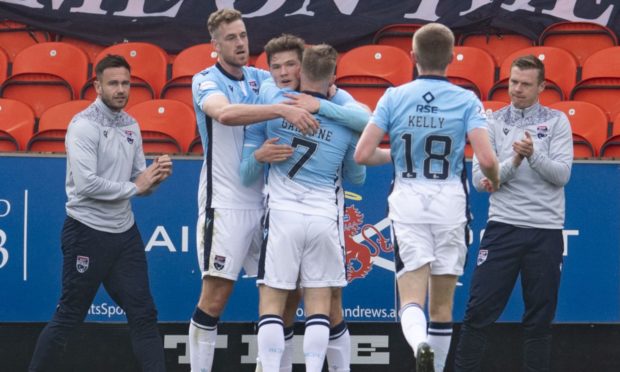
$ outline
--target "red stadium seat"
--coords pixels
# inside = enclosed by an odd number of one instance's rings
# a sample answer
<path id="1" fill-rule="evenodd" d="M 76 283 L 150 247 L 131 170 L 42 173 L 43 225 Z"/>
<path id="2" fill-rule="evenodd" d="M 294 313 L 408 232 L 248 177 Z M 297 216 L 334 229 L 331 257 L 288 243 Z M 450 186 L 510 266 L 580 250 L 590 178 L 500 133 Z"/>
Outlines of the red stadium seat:
<path id="1" fill-rule="evenodd" d="M 560 22 L 551 25 L 545 29 L 539 38 L 539 45 L 558 47 L 566 50 L 570 52 L 574 55 L 581 67 L 589 56 L 600 50 L 618 45 L 618 41 L 614 32 L 610 29 L 600 24 L 589 22 Z"/>
<path id="2" fill-rule="evenodd" d="M 485 109 L 486 114 L 489 115 L 494 112 L 499 110 L 509 105 L 509 103 L 502 101 L 482 101 L 482 103 Z"/>
<path id="3" fill-rule="evenodd" d="M 192 141 L 188 149 L 188 153 L 192 155 L 203 155 L 204 152 L 201 139 L 200 136 L 196 136 Z"/>
<path id="4" fill-rule="evenodd" d="M 67 129 L 72 119 L 75 115 L 88 107 L 93 101 L 79 100 L 67 102 L 51 107 L 44 112 L 39 121 L 38 130 L 30 139 L 27 146 L 27 151 L 40 152 L 44 152 L 65 153 L 65 138 Z"/>
<path id="5" fill-rule="evenodd" d="M 6 51 L 10 61 L 13 61 L 17 54 L 22 50 L 32 45 L 49 41 L 50 38 L 48 33 L 23 24 L 7 20 L 0 21 L 0 47 Z"/>
<path id="6" fill-rule="evenodd" d="M 205 43 L 190 47 L 180 52 L 175 59 L 172 65 L 172 77 L 165 85 L 162 90 L 161 98 L 168 99 L 174 99 L 185 103 L 193 108 L 192 98 L 191 83 L 193 75 L 214 64 L 217 60 L 217 54 L 210 43 Z"/>
<path id="7" fill-rule="evenodd" d="M 0 84 L 2 84 L 6 79 L 8 75 L 9 59 L 7 54 L 1 47 L 0 49 Z"/>
<path id="8" fill-rule="evenodd" d="M 475 47 L 484 50 L 494 58 L 496 66 L 501 66 L 505 59 L 515 51 L 535 45 L 535 41 L 530 39 L 527 37 L 522 35 L 500 31 L 495 32 L 469 33 L 461 35 L 458 41 L 458 45 L 464 46 Z"/>
<path id="9" fill-rule="evenodd" d="M 161 91 L 167 80 L 167 71 L 168 57 L 165 51 L 157 45 L 141 42 L 129 42 L 110 46 L 102 50 L 98 55 L 93 65 L 95 65 L 108 54 L 114 54 L 124 56 L 131 68 L 131 74 L 147 83 L 152 87 L 155 97 L 159 97 Z"/>
<path id="10" fill-rule="evenodd" d="M 599 156 L 599 150 L 607 138 L 608 128 L 608 118 L 604 111 L 597 106 L 587 102 L 575 101 L 564 101 L 552 104 L 548 107 L 564 112 L 570 121 L 573 135 L 578 139 L 575 141 L 575 154 L 579 153 L 583 154 L 585 151 L 591 153 L 586 157 L 595 156 Z M 584 150 L 577 147 L 586 147 Z M 575 157 L 580 157 L 576 154 Z"/>
<path id="11" fill-rule="evenodd" d="M 34 131 L 35 123 L 35 115 L 32 109 L 27 105 L 18 101 L 10 99 L 0 99 L 0 152 L 25 150 L 28 140 Z"/>
<path id="12" fill-rule="evenodd" d="M 78 97 L 80 89 L 87 79 L 88 67 L 88 58 L 82 50 L 72 45 L 58 42 L 47 42 L 33 45 L 21 51 L 15 58 L 13 65 L 13 73 L 0 87 L 2 97 L 16 99 L 29 104 L 33 109 L 38 118 L 48 108 L 60 103 L 66 102 Z"/>
<path id="13" fill-rule="evenodd" d="M 342 55 L 337 66 L 336 77 L 336 85 L 345 89 L 359 101 L 374 109 L 377 102 L 387 88 L 404 84 L 412 80 L 413 64 L 407 53 L 395 47 L 386 45 L 367 45 L 352 49 Z"/>
<path id="14" fill-rule="evenodd" d="M 601 157 L 608 158 L 620 158 L 620 112 L 614 117 L 612 129 L 611 136 L 605 141 L 601 147 L 599 154 Z"/>
<path id="15" fill-rule="evenodd" d="M 89 42 L 85 40 L 61 35 L 56 35 L 56 41 L 70 44 L 78 47 L 84 51 L 87 55 L 91 64 L 95 61 L 97 56 L 102 50 L 106 48 L 106 46 L 93 43 Z"/>
<path id="16" fill-rule="evenodd" d="M 549 82 L 553 83 L 561 89 L 562 95 L 562 100 L 569 96 L 571 91 L 575 84 L 577 75 L 577 62 L 574 56 L 568 51 L 559 48 L 551 47 L 540 46 L 536 47 L 531 47 L 519 50 L 511 54 L 505 59 L 500 68 L 499 79 L 501 80 L 509 77 L 513 60 L 519 57 L 532 54 L 540 59 L 545 64 L 545 76 L 548 81 L 547 88 L 551 88 Z"/>
<path id="17" fill-rule="evenodd" d="M 269 71 L 269 66 L 266 51 L 265 53 L 264 51 L 259 54 L 254 62 L 254 67 Z"/>
<path id="18" fill-rule="evenodd" d="M 182 153 L 187 152 L 191 142 L 194 138 L 196 125 L 195 116 L 193 110 L 186 105 L 176 100 L 159 99 L 140 103 L 127 110 L 127 113 L 134 117 L 138 122 L 140 126 L 143 140 L 143 145 L 145 153 Z"/>
<path id="19" fill-rule="evenodd" d="M 471 47 L 458 46 L 454 48 L 454 57 L 452 62 L 448 66 L 447 72 L 448 78 L 456 77 L 469 80 L 474 84 L 478 91 L 480 99 L 485 99 L 494 82 L 495 70 L 495 63 L 491 56 L 483 50 Z M 452 83 L 463 86 L 456 81 Z"/>
<path id="20" fill-rule="evenodd" d="M 410 53 L 412 49 L 412 38 L 414 33 L 424 25 L 420 24 L 391 24 L 393 25 L 388 25 L 376 32 L 373 38 L 373 44 L 394 46 L 408 53 Z"/>

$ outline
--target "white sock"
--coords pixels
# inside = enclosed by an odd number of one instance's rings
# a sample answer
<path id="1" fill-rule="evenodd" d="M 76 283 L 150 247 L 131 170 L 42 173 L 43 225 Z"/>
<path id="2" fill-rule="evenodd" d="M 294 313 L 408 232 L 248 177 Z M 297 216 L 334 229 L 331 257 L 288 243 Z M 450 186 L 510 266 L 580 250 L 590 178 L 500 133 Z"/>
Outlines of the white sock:
<path id="1" fill-rule="evenodd" d="M 401 325 L 403 333 L 410 346 L 413 350 L 415 356 L 419 344 L 427 341 L 427 322 L 425 314 L 421 307 L 417 304 L 413 303 L 409 303 L 402 307 L 400 311 Z"/>
<path id="2" fill-rule="evenodd" d="M 268 314 L 260 317 L 258 325 L 258 332 L 257 336 L 258 346 L 258 351 L 260 362 L 262 366 L 263 372 L 279 372 L 280 366 L 280 362 L 285 346 L 283 328 L 283 323 L 282 318 L 276 315 Z"/>
<path id="3" fill-rule="evenodd" d="M 351 350 L 351 341 L 349 332 L 345 321 L 343 320 L 341 323 L 330 329 L 330 337 L 327 349 L 326 357 L 328 362 L 329 372 L 350 372 Z"/>
<path id="4" fill-rule="evenodd" d="M 429 323 L 428 334 L 428 343 L 434 351 L 434 366 L 436 372 L 443 372 L 450 346 L 452 335 L 452 331 L 453 327 L 451 322 L 431 322 Z"/>
<path id="5" fill-rule="evenodd" d="M 217 332 L 217 323 L 220 319 L 209 316 L 198 308 L 196 308 L 191 320 L 189 330 L 189 348 L 191 371 L 203 371 L 210 372 L 212 368 L 216 342 Z"/>
<path id="6" fill-rule="evenodd" d="M 280 363 L 280 372 L 292 372 L 293 364 L 293 360 L 294 348 L 293 344 L 294 330 L 293 326 L 284 328 L 284 336 L 285 344 L 284 351 Z"/>
<path id="7" fill-rule="evenodd" d="M 324 364 L 327 347 L 329 340 L 329 316 L 318 313 L 307 318 L 305 325 L 304 341 L 303 348 L 306 368 L 306 372 L 321 372 Z"/>

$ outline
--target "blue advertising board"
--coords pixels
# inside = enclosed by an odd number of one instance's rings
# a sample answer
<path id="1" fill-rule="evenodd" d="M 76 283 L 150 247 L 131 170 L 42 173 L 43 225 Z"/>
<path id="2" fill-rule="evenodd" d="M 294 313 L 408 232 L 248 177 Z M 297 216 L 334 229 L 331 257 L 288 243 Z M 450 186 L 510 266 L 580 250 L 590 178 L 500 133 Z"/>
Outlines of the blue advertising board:
<path id="1" fill-rule="evenodd" d="M 65 157 L 19 156 L 1 156 L 0 161 L 0 265 L 0 322 L 44 322 L 50 319 L 60 292 L 61 258 L 59 239 L 65 215 L 64 206 L 66 197 L 64 191 Z M 569 323 L 592 322 L 620 322 L 620 194 L 617 188 L 620 183 L 620 164 L 611 162 L 574 163 L 571 180 L 566 188 L 567 216 L 564 233 L 566 246 L 561 288 L 556 321 Z M 153 195 L 133 199 L 134 212 L 146 246 L 151 286 L 162 322 L 186 322 L 191 315 L 200 291 L 200 275 L 196 255 L 195 233 L 197 186 L 201 159 L 183 157 L 174 159 L 174 173 Z M 388 193 L 392 174 L 391 166 L 369 167 L 365 186 L 347 188 L 347 208 L 345 218 L 345 237 L 351 280 L 344 292 L 345 317 L 350 321 L 396 321 L 397 298 L 395 294 L 394 257 L 386 214 Z M 462 321 L 470 277 L 474 267 L 480 238 L 486 222 L 488 195 L 471 191 L 472 211 L 474 215 L 472 240 L 465 273 L 460 280 L 456 293 L 454 311 L 455 321 Z M 257 319 L 257 294 L 254 279 L 240 278 L 223 317 L 222 321 L 249 322 Z M 87 320 L 101 322 L 125 321 L 123 313 L 102 288 L 91 306 Z M 501 320 L 506 321 L 519 321 L 523 312 L 518 285 Z"/>

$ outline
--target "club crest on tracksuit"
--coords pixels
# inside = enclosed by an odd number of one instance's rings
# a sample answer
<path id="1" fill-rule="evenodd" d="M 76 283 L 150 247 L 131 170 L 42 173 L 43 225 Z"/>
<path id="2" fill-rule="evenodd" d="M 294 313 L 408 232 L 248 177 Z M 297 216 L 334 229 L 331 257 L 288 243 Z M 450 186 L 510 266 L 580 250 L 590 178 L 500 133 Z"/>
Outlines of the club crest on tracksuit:
<path id="1" fill-rule="evenodd" d="M 548 134 L 548 127 L 545 125 L 541 125 L 537 127 L 537 137 L 540 139 L 545 138 Z"/>
<path id="2" fill-rule="evenodd" d="M 79 273 L 83 273 L 87 271 L 89 267 L 89 257 L 85 256 L 77 256 L 76 263 L 76 268 Z"/>
<path id="3" fill-rule="evenodd" d="M 477 261 L 477 266 L 479 266 L 483 264 L 486 260 L 488 256 L 488 250 L 484 249 L 480 249 L 478 254 Z"/>

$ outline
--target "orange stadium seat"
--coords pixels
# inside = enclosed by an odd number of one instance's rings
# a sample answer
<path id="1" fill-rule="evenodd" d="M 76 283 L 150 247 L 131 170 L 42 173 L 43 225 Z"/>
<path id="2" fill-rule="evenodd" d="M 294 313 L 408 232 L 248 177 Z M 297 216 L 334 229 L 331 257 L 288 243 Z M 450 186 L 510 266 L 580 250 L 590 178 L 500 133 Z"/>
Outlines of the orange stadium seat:
<path id="1" fill-rule="evenodd" d="M 589 22 L 560 22 L 551 25 L 545 29 L 539 38 L 539 45 L 558 47 L 569 51 L 574 55 L 581 66 L 589 56 L 598 51 L 606 48 L 618 45 L 618 41 L 614 32 L 610 29 L 600 24 Z"/>
<path id="2" fill-rule="evenodd" d="M 575 157 L 586 157 L 599 156 L 599 150 L 607 138 L 608 128 L 608 118 L 604 111 L 597 106 L 587 102 L 575 101 L 562 101 L 550 105 L 549 107 L 564 112 L 570 121 L 573 134 L 576 139 L 574 142 Z"/>
<path id="3" fill-rule="evenodd" d="M 140 126 L 143 140 L 143 145 L 145 153 L 182 153 L 187 151 L 195 135 L 196 122 L 193 110 L 186 105 L 176 100 L 160 99 L 140 103 L 127 110 L 127 113 L 134 117 L 138 122 Z"/>
<path id="4" fill-rule="evenodd" d="M 13 61 L 17 54 L 22 50 L 32 45 L 49 41 L 50 38 L 48 33 L 23 24 L 7 20 L 0 21 L 0 47 L 4 49 L 7 53 L 9 60 Z"/>
<path id="5" fill-rule="evenodd" d="M 458 45 L 463 46 L 475 47 L 486 51 L 494 58 L 496 66 L 501 66 L 507 56 L 518 50 L 530 47 L 535 45 L 535 41 L 528 38 L 528 37 L 518 34 L 498 31 L 496 32 L 474 33 L 462 34 L 458 41 Z"/>
<path id="6" fill-rule="evenodd" d="M 48 42 L 33 45 L 21 51 L 15 58 L 13 65 L 13 74 L 0 86 L 0 95 L 5 98 L 13 98 L 29 104 L 33 109 L 38 118 L 48 108 L 60 103 L 69 101 L 79 96 L 79 90 L 86 80 L 88 71 L 88 57 L 81 49 L 72 45 L 58 42 Z"/>
<path id="7" fill-rule="evenodd" d="M 391 24 L 393 25 L 388 25 L 376 32 L 373 38 L 373 44 L 394 46 L 408 53 L 410 53 L 412 49 L 412 38 L 414 33 L 424 25 L 418 24 Z"/>
<path id="8" fill-rule="evenodd" d="M 27 151 L 40 152 L 46 152 L 65 153 L 65 138 L 68 126 L 75 115 L 89 106 L 93 102 L 84 100 L 75 100 L 59 104 L 48 109 L 44 112 L 39 121 L 38 130 L 29 140 L 27 146 Z"/>
<path id="9" fill-rule="evenodd" d="M 78 47 L 84 51 L 87 55 L 91 64 L 95 61 L 97 56 L 102 50 L 106 48 L 106 46 L 93 43 L 89 42 L 85 40 L 66 36 L 60 35 L 56 35 L 56 41 L 61 42 L 67 43 Z"/>
<path id="10" fill-rule="evenodd" d="M 6 79 L 8 75 L 9 61 L 9 59 L 7 54 L 1 47 L 0 50 L 0 84 L 2 84 Z"/>
<path id="11" fill-rule="evenodd" d="M 262 51 L 256 58 L 253 65 L 254 67 L 269 71 L 269 66 L 266 52 Z"/>
<path id="12" fill-rule="evenodd" d="M 592 103 L 600 107 L 612 118 L 620 111 L 620 77 L 611 77 L 607 78 L 602 77 L 598 78 L 590 78 L 580 81 L 573 89 L 570 98 L 572 100 L 584 101 Z"/>
<path id="13" fill-rule="evenodd" d="M 193 75 L 199 72 L 205 68 L 214 64 L 217 60 L 217 54 L 210 43 L 205 43 L 192 46 L 180 52 L 176 57 L 172 65 L 172 77 L 164 86 L 161 93 L 161 98 L 178 100 L 187 104 L 193 108 L 191 85 Z"/>
<path id="14" fill-rule="evenodd" d="M 192 140 L 188 149 L 188 153 L 192 155 L 203 155 L 204 152 L 201 139 L 199 135 Z"/>
<path id="15" fill-rule="evenodd" d="M 131 78 L 131 85 L 129 99 L 125 108 L 127 109 L 139 103 L 151 100 L 156 98 L 155 93 L 153 90 L 152 86 L 140 78 L 132 75 Z M 86 82 L 80 93 L 80 98 L 84 100 L 92 101 L 97 98 L 97 94 L 94 85 L 95 76 Z"/>
<path id="16" fill-rule="evenodd" d="M 345 89 L 359 101 L 374 109 L 377 102 L 387 88 L 404 84 L 412 80 L 413 70 L 413 62 L 408 54 L 397 47 L 386 45 L 367 45 L 352 49 L 342 55 L 337 66 L 336 77 L 336 85 Z"/>
<path id="17" fill-rule="evenodd" d="M 582 69 L 582 81 L 590 78 L 605 77 L 620 77 L 620 46 L 616 46 L 597 51 L 584 62 Z"/>
<path id="18" fill-rule="evenodd" d="M 131 74 L 147 83 L 152 87 L 155 97 L 159 97 L 161 91 L 167 80 L 167 71 L 168 57 L 165 51 L 157 45 L 143 42 L 129 42 L 110 46 L 104 49 L 99 53 L 94 62 L 95 65 L 108 54 L 122 55 L 128 62 L 131 68 Z"/>
<path id="19" fill-rule="evenodd" d="M 486 52 L 480 49 L 471 47 L 458 46 L 454 48 L 454 57 L 452 63 L 448 64 L 447 74 L 449 79 L 455 77 L 467 80 L 474 84 L 475 88 L 479 93 L 480 99 L 485 99 L 494 82 L 495 70 L 495 64 L 493 58 Z M 452 81 L 456 84 L 462 86 L 458 81 Z"/>
<path id="20" fill-rule="evenodd" d="M 8 99 L 0 99 L 0 152 L 25 150 L 28 140 L 34 131 L 35 123 L 35 115 L 32 109 L 27 105 L 19 101 Z"/>
<path id="21" fill-rule="evenodd" d="M 615 117 L 613 123 L 611 135 L 604 143 L 601 147 L 599 154 L 601 157 L 612 158 L 620 158 L 620 111 Z"/>

